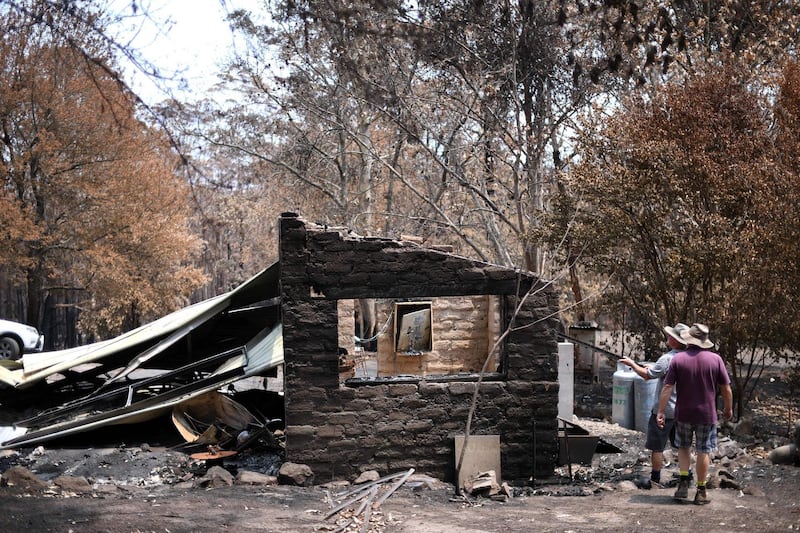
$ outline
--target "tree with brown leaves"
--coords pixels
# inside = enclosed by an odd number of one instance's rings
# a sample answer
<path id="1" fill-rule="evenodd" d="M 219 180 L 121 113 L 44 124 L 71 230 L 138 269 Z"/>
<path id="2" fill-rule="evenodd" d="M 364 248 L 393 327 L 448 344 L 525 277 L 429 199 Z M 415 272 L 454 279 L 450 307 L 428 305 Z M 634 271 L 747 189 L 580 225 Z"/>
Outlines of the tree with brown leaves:
<path id="1" fill-rule="evenodd" d="M 793 124 L 797 119 L 797 67 L 789 67 L 776 105 L 727 68 L 692 78 L 686 85 L 670 85 L 656 98 L 633 97 L 592 135 L 581 138 L 581 160 L 565 178 L 570 198 L 563 203 L 553 235 L 557 239 L 567 230 L 571 240 L 583 247 L 582 263 L 585 269 L 614 281 L 596 308 L 604 313 L 625 317 L 625 327 L 643 338 L 648 351 L 656 350 L 662 324 L 699 321 L 709 324 L 720 353 L 732 369 L 739 415 L 764 364 L 800 346 L 797 308 L 800 286 L 800 218 L 795 207 L 800 201 L 800 172 L 793 154 L 800 148 Z M 781 117 L 773 126 L 772 116 Z"/>
<path id="2" fill-rule="evenodd" d="M 11 11 L 1 19 L 3 38 L 0 42 L 0 166 L 4 183 L 2 202 L 6 230 L 2 236 L 2 246 L 11 252 L 1 257 L 6 277 L 24 285 L 25 303 L 23 320 L 48 332 L 50 347 L 74 343 L 77 339 L 63 337 L 65 330 L 56 328 L 56 308 L 80 308 L 83 332 L 103 336 L 120 333 L 181 306 L 203 278 L 190 263 L 199 241 L 188 231 L 187 190 L 174 172 L 177 161 L 166 139 L 137 118 L 137 108 L 131 95 L 125 92 L 108 68 L 87 60 L 86 51 L 91 49 L 93 58 L 111 56 L 90 36 L 52 33 L 52 24 Z M 58 17 L 58 13 L 46 11 L 45 16 Z M 73 44 L 83 38 L 80 50 Z"/>

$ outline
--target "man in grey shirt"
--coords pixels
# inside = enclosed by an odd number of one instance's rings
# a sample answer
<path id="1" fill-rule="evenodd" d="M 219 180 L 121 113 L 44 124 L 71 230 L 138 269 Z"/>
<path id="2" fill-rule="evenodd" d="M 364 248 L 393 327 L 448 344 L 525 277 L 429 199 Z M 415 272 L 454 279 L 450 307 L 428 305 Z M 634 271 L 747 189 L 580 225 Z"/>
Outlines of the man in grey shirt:
<path id="1" fill-rule="evenodd" d="M 671 441 L 674 424 L 674 414 L 676 397 L 674 388 L 665 411 L 666 421 L 663 427 L 659 427 L 657 423 L 657 402 L 655 404 L 648 422 L 645 447 L 651 451 L 651 476 L 649 480 L 653 483 L 660 484 L 661 478 L 661 471 L 664 462 L 663 452 Z M 687 347 L 681 337 L 681 332 L 690 328 L 682 323 L 678 323 L 673 327 L 667 326 L 663 327 L 670 351 L 664 354 L 653 364 L 645 366 L 640 365 L 628 357 L 622 358 L 620 362 L 630 367 L 641 377 L 646 380 L 658 379 L 656 398 L 659 398 L 663 387 L 664 379 L 673 356 Z"/>

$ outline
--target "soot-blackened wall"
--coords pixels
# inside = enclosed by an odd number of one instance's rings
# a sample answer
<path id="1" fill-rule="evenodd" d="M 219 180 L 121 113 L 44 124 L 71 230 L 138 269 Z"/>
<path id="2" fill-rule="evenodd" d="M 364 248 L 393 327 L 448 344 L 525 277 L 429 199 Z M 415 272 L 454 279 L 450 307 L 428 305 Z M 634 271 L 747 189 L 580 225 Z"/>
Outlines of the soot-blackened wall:
<path id="1" fill-rule="evenodd" d="M 501 374 L 493 373 L 482 381 L 470 433 L 500 435 L 502 479 L 520 480 L 551 475 L 558 456 L 556 415 L 558 399 L 557 352 L 557 321 L 553 318 L 557 302 L 554 293 L 530 273 L 484 263 L 400 241 L 353 236 L 346 231 L 309 223 L 291 212 L 281 216 L 280 241 L 281 284 L 286 404 L 286 459 L 307 464 L 315 471 L 317 482 L 354 477 L 363 471 L 374 469 L 384 475 L 408 468 L 447 480 L 455 480 L 454 435 L 463 434 L 477 380 L 379 379 L 353 386 L 339 384 L 337 300 L 363 298 L 419 298 L 483 294 L 502 295 L 508 317 L 514 316 L 514 326 L 504 341 L 505 364 Z M 533 287 L 515 317 L 513 311 L 518 301 Z"/>

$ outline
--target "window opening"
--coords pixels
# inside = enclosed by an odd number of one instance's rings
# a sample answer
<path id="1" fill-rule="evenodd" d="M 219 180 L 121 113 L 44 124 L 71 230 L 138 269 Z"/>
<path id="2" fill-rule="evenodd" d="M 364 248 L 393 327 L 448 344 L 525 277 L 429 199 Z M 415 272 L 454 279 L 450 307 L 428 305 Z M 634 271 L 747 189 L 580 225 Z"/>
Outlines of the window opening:
<path id="1" fill-rule="evenodd" d="M 394 298 L 358 299 L 338 300 L 339 336 L 339 365 L 340 383 L 350 385 L 389 379 L 466 380 L 475 379 L 492 348 L 501 335 L 505 318 L 502 310 L 504 298 L 494 295 L 437 297 L 408 300 Z M 505 347 L 501 345 L 500 349 L 492 354 L 484 379 L 503 379 Z"/>

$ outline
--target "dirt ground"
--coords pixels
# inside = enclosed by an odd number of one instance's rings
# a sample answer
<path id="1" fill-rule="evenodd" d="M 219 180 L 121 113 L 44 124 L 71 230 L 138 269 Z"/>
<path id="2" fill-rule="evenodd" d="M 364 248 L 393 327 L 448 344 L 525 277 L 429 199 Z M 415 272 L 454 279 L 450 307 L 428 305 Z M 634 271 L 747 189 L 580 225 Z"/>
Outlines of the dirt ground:
<path id="1" fill-rule="evenodd" d="M 800 529 L 800 468 L 793 465 L 774 465 L 766 458 L 771 449 L 789 442 L 789 432 L 798 416 L 797 399 L 777 374 L 766 381 L 750 416 L 755 431 L 738 434 L 734 427 L 721 430 L 720 451 L 713 459 L 712 476 L 720 487 L 709 490 L 710 504 L 702 507 L 673 499 L 676 458 L 668 451 L 663 488 L 643 488 L 640 480 L 649 473 L 649 452 L 643 449 L 644 434 L 613 425 L 601 417 L 581 417 L 581 413 L 597 413 L 607 404 L 606 391 L 586 389 L 576 399 L 577 423 L 624 451 L 620 453 L 596 453 L 591 464 L 559 467 L 552 478 L 512 487 L 512 496 L 504 499 L 457 495 L 452 485 L 416 476 L 393 493 L 367 516 L 365 510 L 357 514 L 357 502 L 326 518 L 350 486 L 334 484 L 305 487 L 266 485 L 201 486 L 195 481 L 205 473 L 203 465 L 168 447 L 139 444 L 87 446 L 85 442 L 43 446 L 0 455 L 0 473 L 15 466 L 26 468 L 45 484 L 37 490 L 22 484 L 0 486 L 0 532 L 184 532 L 257 531 L 292 532 L 353 531 L 425 533 L 492 532 L 678 531 L 711 530 L 789 531 Z M 275 475 L 279 461 L 275 457 L 243 455 L 224 467 Z M 59 476 L 86 480 L 86 486 L 58 486 Z M 368 528 L 359 522 L 369 518 Z M 139 442 L 131 435 L 127 442 Z M 354 514 L 358 521 L 348 524 Z"/>
<path id="2" fill-rule="evenodd" d="M 474 532 L 659 531 L 724 530 L 787 531 L 800 529 L 800 477 L 796 466 L 763 466 L 755 469 L 744 490 L 718 489 L 708 491 L 712 502 L 704 507 L 672 500 L 673 488 L 639 489 L 631 484 L 610 483 L 602 489 L 585 484 L 538 487 L 534 493 L 517 495 L 504 502 L 484 498 L 467 500 L 458 496 L 449 488 L 415 490 L 404 487 L 395 492 L 373 512 L 370 531 L 443 533 Z M 0 492 L 0 530 L 8 532 L 204 532 L 237 531 L 308 532 L 341 530 L 346 520 L 340 515 L 324 519 L 330 509 L 325 488 L 278 486 L 263 487 L 235 486 L 210 489 L 161 487 L 128 487 L 90 495 L 58 495 L 22 496 L 6 488 Z"/>
<path id="3" fill-rule="evenodd" d="M 706 506 L 676 503 L 672 498 L 673 489 L 637 490 L 609 490 L 586 496 L 517 496 L 505 503 L 486 500 L 470 503 L 456 501 L 450 491 L 440 490 L 419 494 L 407 489 L 396 491 L 374 514 L 376 531 L 443 533 L 478 532 L 653 531 L 730 530 L 789 531 L 800 527 L 798 479 L 795 475 L 769 479 L 769 495 L 743 495 L 736 491 L 722 489 L 711 491 L 712 502 Z M 234 486 L 210 490 L 134 490 L 123 495 L 96 497 L 23 498 L 6 495 L 0 496 L 0 526 L 3 531 L 60 532 L 181 532 L 258 531 L 291 532 L 336 531 L 340 521 L 323 519 L 328 509 L 323 490 L 281 486 L 254 489 Z"/>

